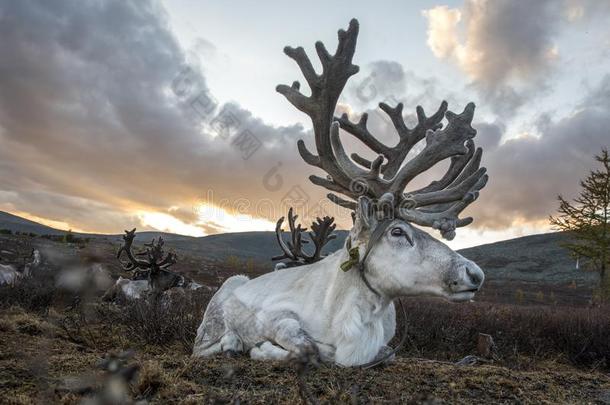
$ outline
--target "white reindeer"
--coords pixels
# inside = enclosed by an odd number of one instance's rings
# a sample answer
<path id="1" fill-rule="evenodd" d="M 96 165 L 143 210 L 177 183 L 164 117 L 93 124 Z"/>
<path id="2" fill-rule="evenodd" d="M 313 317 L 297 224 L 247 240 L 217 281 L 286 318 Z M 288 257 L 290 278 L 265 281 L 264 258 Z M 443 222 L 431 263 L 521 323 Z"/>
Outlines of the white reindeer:
<path id="1" fill-rule="evenodd" d="M 299 153 L 307 163 L 326 171 L 328 178 L 310 176 L 311 182 L 347 196 L 348 200 L 329 193 L 331 201 L 354 211 L 354 224 L 345 242 L 345 248 L 315 263 L 266 274 L 250 281 L 245 275 L 228 278 L 210 301 L 197 334 L 192 356 L 207 356 L 226 351 L 248 352 L 253 359 L 287 359 L 304 356 L 318 356 L 325 360 L 348 366 L 363 365 L 386 357 L 396 324 L 393 300 L 400 297 L 427 295 L 444 297 L 452 301 L 468 301 L 481 287 L 485 276 L 479 267 L 415 226 L 426 226 L 440 230 L 444 238 L 453 239 L 456 228 L 470 224 L 473 218 L 458 219 L 458 215 L 476 198 L 488 179 L 484 168 L 479 168 L 482 150 L 475 148 L 472 139 L 477 132 L 470 126 L 475 108 L 471 102 L 460 115 L 449 112 L 445 101 L 434 115 L 427 117 L 421 107 L 417 108 L 418 125 L 409 129 L 403 120 L 401 103 L 392 108 L 381 102 L 380 107 L 389 116 L 399 135 L 399 141 L 395 147 L 386 146 L 373 137 L 367 129 L 367 117 L 364 113 L 358 123 L 351 122 L 346 115 L 332 119 L 337 100 L 349 77 L 359 70 L 352 62 L 358 31 L 358 23 L 353 19 L 347 31 L 339 30 L 339 46 L 332 57 L 321 42 L 315 44 L 324 72 L 316 73 L 303 48 L 285 48 L 285 53 L 298 63 L 311 89 L 311 96 L 300 94 L 298 81 L 291 86 L 278 86 L 277 90 L 312 119 L 318 156 L 309 152 L 302 141 L 298 142 Z M 446 174 L 426 187 L 407 193 L 404 189 L 416 176 L 449 157 L 451 162 Z M 358 139 L 380 156 L 371 161 L 354 154 L 351 158 L 346 154 L 339 137 L 339 127 Z M 407 155 L 413 146 L 425 138 L 425 144 L 419 153 L 405 162 Z M 441 130 L 443 117 L 447 119 L 448 125 Z"/>
<path id="2" fill-rule="evenodd" d="M 22 277 L 22 273 L 18 271 L 13 265 L 6 265 L 0 264 L 0 285 L 5 284 L 14 284 L 18 279 Z"/>
<path id="3" fill-rule="evenodd" d="M 0 264 L 0 285 L 5 284 L 14 284 L 20 280 L 31 276 L 32 270 L 39 266 L 41 262 L 41 256 L 39 250 L 33 249 L 31 255 L 32 261 L 28 263 L 25 263 L 21 269 L 19 269 L 13 265 L 6 265 Z"/>

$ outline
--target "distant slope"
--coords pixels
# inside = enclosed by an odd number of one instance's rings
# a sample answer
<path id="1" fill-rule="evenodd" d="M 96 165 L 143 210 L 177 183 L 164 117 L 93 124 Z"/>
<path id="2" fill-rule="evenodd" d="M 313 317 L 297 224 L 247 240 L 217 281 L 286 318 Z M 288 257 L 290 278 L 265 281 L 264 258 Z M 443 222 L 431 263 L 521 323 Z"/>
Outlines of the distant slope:
<path id="1" fill-rule="evenodd" d="M 5 230 L 10 230 L 14 232 L 20 232 L 35 233 L 39 235 L 47 234 L 52 235 L 64 234 L 65 232 L 41 224 L 36 222 L 25 219 L 21 217 L 10 214 L 6 212 L 0 211 L 0 229 Z"/>
<path id="2" fill-rule="evenodd" d="M 147 242 L 161 235 L 170 247 L 186 251 L 197 256 L 203 256 L 216 259 L 223 260 L 230 256 L 235 256 L 241 259 L 252 259 L 256 261 L 270 263 L 270 258 L 282 253 L 277 243 L 274 232 L 248 232 L 217 234 L 204 237 L 194 237 L 162 232 L 143 231 L 137 233 L 136 244 Z M 66 231 L 56 229 L 13 215 L 0 210 L 0 229 L 6 229 L 15 232 L 23 232 L 34 233 L 38 235 L 64 235 Z M 337 238 L 329 243 L 323 253 L 333 252 L 340 248 L 347 233 L 346 231 L 337 231 Z M 107 235 L 75 233 L 84 237 L 105 238 L 118 243 L 121 239 L 121 235 Z M 289 238 L 287 233 L 284 238 Z"/>
<path id="3" fill-rule="evenodd" d="M 566 239 L 566 235 L 559 233 L 547 233 L 508 240 L 461 250 L 461 254 L 474 261 L 485 271 L 488 281 L 517 281 L 521 283 L 542 284 L 557 284 L 566 285 L 573 282 L 580 286 L 589 286 L 596 282 L 596 274 L 575 269 L 575 263 L 566 250 L 560 246 L 560 242 Z M 273 232 L 248 232 L 219 234 L 199 238 L 160 232 L 142 232 L 137 234 L 136 243 L 140 244 L 149 241 L 154 237 L 162 235 L 170 247 L 187 252 L 195 257 L 224 260 L 231 255 L 243 260 L 251 259 L 261 263 L 271 263 L 270 258 L 281 253 Z M 33 232 L 37 234 L 61 234 L 65 232 L 0 211 L 0 229 L 24 232 Z M 332 252 L 340 248 L 348 231 L 337 231 L 338 237 L 329 243 L 325 252 Z M 121 235 L 94 235 L 84 234 L 89 237 L 102 237 L 118 243 Z"/>
<path id="4" fill-rule="evenodd" d="M 575 269 L 576 263 L 567 250 L 561 247 L 561 242 L 567 241 L 567 235 L 562 233 L 547 233 L 534 235 L 483 245 L 461 250 L 461 254 L 477 263 L 486 273 L 489 280 L 513 280 L 527 283 L 548 284 L 561 284 L 565 285 L 574 282 L 578 285 L 590 285 L 596 281 L 598 276 L 594 273 Z"/>
<path id="5" fill-rule="evenodd" d="M 211 257 L 218 258 L 224 258 L 230 256 L 236 256 L 240 258 L 251 258 L 258 261 L 265 261 L 270 262 L 271 257 L 282 254 L 282 252 L 278 246 L 274 232 L 243 232 L 241 233 L 230 233 L 220 234 L 199 238 L 199 248 L 208 253 Z M 342 245 L 348 231 L 337 231 L 337 238 L 331 241 L 326 247 L 323 253 L 333 252 L 339 249 Z M 286 232 L 285 238 L 287 241 L 289 236 Z"/>

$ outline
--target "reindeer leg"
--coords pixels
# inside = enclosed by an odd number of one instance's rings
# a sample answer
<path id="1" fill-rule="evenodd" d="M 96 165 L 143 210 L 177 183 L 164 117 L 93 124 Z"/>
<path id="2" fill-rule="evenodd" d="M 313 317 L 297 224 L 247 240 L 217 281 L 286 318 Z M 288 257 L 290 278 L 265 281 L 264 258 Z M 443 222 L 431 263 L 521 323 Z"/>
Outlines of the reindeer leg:
<path id="1" fill-rule="evenodd" d="M 255 360 L 279 360 L 281 361 L 289 359 L 290 355 L 290 352 L 276 345 L 269 341 L 265 341 L 251 349 L 250 353 L 250 357 Z"/>
<path id="2" fill-rule="evenodd" d="M 317 363 L 320 357 L 318 347 L 314 341 L 302 327 L 297 315 L 291 312 L 280 312 L 269 317 L 272 334 L 270 340 L 276 343 L 289 353 L 290 357 L 296 358 Z"/>
<path id="3" fill-rule="evenodd" d="M 197 331 L 193 352 L 193 357 L 206 357 L 222 351 L 231 351 L 236 352 L 242 350 L 243 346 L 241 339 L 226 325 L 224 305 L 231 295 L 234 290 L 248 281 L 247 276 L 233 276 L 225 281 L 221 287 L 214 295 L 208 304 L 204 314 L 203 320 Z"/>

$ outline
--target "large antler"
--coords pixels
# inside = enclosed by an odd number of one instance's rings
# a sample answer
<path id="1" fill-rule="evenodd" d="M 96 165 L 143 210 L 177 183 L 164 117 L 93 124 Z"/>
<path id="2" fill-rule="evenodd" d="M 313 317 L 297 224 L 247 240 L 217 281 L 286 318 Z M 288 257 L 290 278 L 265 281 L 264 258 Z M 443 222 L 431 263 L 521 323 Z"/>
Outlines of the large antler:
<path id="1" fill-rule="evenodd" d="M 322 219 L 317 218 L 315 222 L 311 224 L 312 231 L 308 232 L 309 236 L 315 247 L 313 253 L 309 254 L 303 250 L 303 245 L 310 241 L 302 239 L 302 234 L 308 230 L 295 222 L 299 215 L 293 215 L 293 209 L 290 208 L 288 214 L 288 221 L 291 237 L 291 242 L 285 242 L 282 236 L 282 226 L 285 218 L 281 216 L 276 225 L 276 237 L 279 245 L 283 252 L 282 255 L 273 257 L 272 260 L 276 260 L 289 259 L 293 262 L 307 264 L 320 261 L 323 247 L 330 241 L 337 237 L 333 233 L 336 226 L 333 218 L 327 216 Z"/>
<path id="2" fill-rule="evenodd" d="M 333 233 L 336 227 L 334 223 L 334 218 L 326 216 L 322 218 L 317 217 L 315 222 L 312 223 L 311 228 L 312 230 L 309 235 L 315 247 L 314 253 L 311 257 L 311 262 L 319 261 L 322 257 L 321 255 L 323 247 L 337 236 Z"/>
<path id="3" fill-rule="evenodd" d="M 142 252 L 135 254 L 132 250 L 132 246 L 136 230 L 135 228 L 130 231 L 126 230 L 123 238 L 124 242 L 117 252 L 117 258 L 125 270 L 130 271 L 137 269 L 149 270 L 153 273 L 157 272 L 162 269 L 166 271 L 169 267 L 177 262 L 177 255 L 173 252 L 169 252 L 166 256 L 163 249 L 164 241 L 160 235 L 158 239 L 154 239 L 149 243 L 144 245 L 146 249 Z M 121 261 L 122 254 L 126 255 L 128 262 Z M 141 259 L 135 256 L 145 256 L 146 260 Z"/>
<path id="4" fill-rule="evenodd" d="M 394 147 L 385 146 L 367 130 L 367 115 L 363 114 L 358 123 L 351 122 L 346 114 L 332 122 L 338 98 L 349 77 L 358 72 L 358 67 L 352 64 L 358 32 L 358 23 L 354 18 L 347 31 L 339 30 L 339 43 L 335 53 L 332 57 L 320 41 L 315 44 L 323 69 L 322 74 L 317 74 L 303 49 L 286 47 L 284 52 L 297 62 L 311 89 L 311 96 L 307 97 L 299 92 L 300 83 L 294 82 L 292 86 L 281 85 L 276 88 L 296 107 L 311 117 L 318 156 L 308 151 L 303 141 L 299 139 L 298 146 L 301 156 L 308 164 L 323 169 L 329 176 L 325 178 L 310 176 L 312 182 L 349 198 L 345 199 L 331 193 L 327 197 L 339 205 L 351 209 L 355 209 L 355 200 L 360 196 L 365 195 L 385 204 L 390 203 L 395 209 L 395 214 L 413 223 L 438 229 L 445 238 L 452 239 L 455 235 L 455 228 L 472 223 L 472 218 L 458 219 L 459 214 L 478 197 L 478 193 L 485 185 L 488 179 L 485 168 L 479 168 L 482 151 L 474 146 L 473 138 L 476 132 L 471 126 L 475 106 L 470 102 L 460 115 L 447 110 L 447 104 L 444 100 L 435 114 L 428 118 L 420 105 L 416 108 L 418 123 L 414 128 L 408 128 L 404 121 L 402 113 L 403 107 L 402 102 L 393 108 L 384 103 L 379 106 L 390 118 L 400 139 Z M 405 189 L 415 177 L 447 158 L 451 158 L 451 163 L 446 174 L 440 179 L 421 189 L 406 193 Z M 339 136 L 340 127 L 362 142 L 378 155 L 376 159 L 370 161 L 356 154 L 349 156 L 344 149 Z M 425 139 L 425 146 L 416 156 L 405 162 L 406 157 L 415 145 Z M 447 125 L 443 130 L 441 120 L 447 119 Z"/>
<path id="5" fill-rule="evenodd" d="M 283 255 L 273 257 L 272 260 L 290 259 L 292 261 L 299 261 L 303 253 L 302 248 L 302 244 L 306 244 L 309 242 L 302 239 L 302 233 L 308 229 L 306 228 L 302 228 L 300 224 L 296 225 L 296 220 L 299 216 L 293 214 L 293 209 L 290 207 L 288 214 L 288 222 L 290 231 L 291 241 L 287 243 L 284 240 L 282 236 L 282 226 L 285 218 L 281 217 L 276 224 L 276 237 L 279 245 L 283 252 Z"/>

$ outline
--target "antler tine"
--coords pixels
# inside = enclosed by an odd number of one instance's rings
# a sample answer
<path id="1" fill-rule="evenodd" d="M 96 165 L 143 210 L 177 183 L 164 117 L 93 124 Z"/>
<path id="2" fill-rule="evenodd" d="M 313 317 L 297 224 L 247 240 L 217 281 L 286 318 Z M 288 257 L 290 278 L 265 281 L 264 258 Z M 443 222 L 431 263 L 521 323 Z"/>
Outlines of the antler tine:
<path id="1" fill-rule="evenodd" d="M 347 31 L 340 30 L 336 53 L 331 56 L 321 42 L 316 43 L 316 49 L 324 70 L 318 75 L 303 49 L 286 47 L 285 53 L 296 61 L 311 89 L 311 96 L 305 96 L 299 91 L 300 85 L 295 81 L 292 86 L 282 85 L 276 87 L 295 107 L 309 115 L 313 124 L 317 154 L 310 153 L 302 139 L 298 141 L 299 152 L 305 162 L 326 171 L 327 177 L 310 176 L 311 182 L 354 200 L 364 195 L 380 202 L 390 203 L 405 220 L 440 230 L 444 237 L 453 238 L 456 227 L 464 226 L 472 222 L 472 218 L 459 219 L 458 215 L 475 200 L 488 179 L 485 168 L 480 168 L 481 150 L 475 148 L 472 139 L 477 132 L 471 127 L 475 106 L 472 102 L 468 104 L 460 115 L 447 110 L 448 104 L 443 100 L 435 113 L 428 117 L 421 106 L 416 107 L 417 125 L 409 129 L 404 120 L 402 102 L 393 107 L 383 103 L 379 104 L 380 109 L 389 117 L 397 133 L 399 139 L 395 146 L 391 147 L 381 142 L 370 133 L 367 127 L 368 115 L 363 113 L 358 122 L 351 122 L 347 114 L 333 118 L 339 96 L 349 78 L 358 71 L 358 67 L 352 64 L 358 32 L 357 20 L 352 20 Z M 443 177 L 427 186 L 411 193 L 405 193 L 405 189 L 414 178 L 438 163 L 451 157 L 451 164 Z M 340 128 L 358 139 L 379 156 L 372 161 L 355 154 L 348 155 L 342 145 L 339 132 Z M 356 208 L 356 203 L 332 193 L 327 196 L 336 204 L 352 210 Z M 293 232 L 292 253 L 300 258 L 301 237 Z M 411 159 L 405 162 L 407 156 L 414 146 L 425 139 L 425 145 L 421 151 Z M 447 126 L 443 128 L 442 120 L 447 118 Z"/>
<path id="2" fill-rule="evenodd" d="M 419 194 L 442 190 L 452 184 L 457 177 L 462 172 L 466 165 L 470 163 L 475 153 L 475 148 L 473 140 L 469 139 L 466 143 L 467 153 L 462 155 L 458 155 L 451 157 L 451 162 L 447 171 L 440 180 L 431 182 L 428 186 L 421 188 L 410 193 L 412 194 Z M 477 147 L 476 152 L 479 156 L 475 158 L 480 164 L 480 157 L 482 153 L 482 149 Z"/>
<path id="3" fill-rule="evenodd" d="M 448 205 L 439 205 L 439 207 L 449 207 L 443 210 L 432 211 L 412 209 L 399 208 L 399 214 L 403 219 L 421 226 L 431 227 L 440 231 L 442 236 L 446 239 L 451 240 L 455 237 L 455 232 L 456 228 L 466 226 L 473 222 L 473 217 L 458 218 L 459 214 L 470 204 L 478 198 L 479 192 L 485 185 L 487 181 L 487 176 L 483 176 L 470 192 L 468 192 L 464 198 L 458 201 Z"/>
<path id="4" fill-rule="evenodd" d="M 333 202 L 334 203 L 342 207 L 346 208 L 350 210 L 355 211 L 358 204 L 352 201 L 346 200 L 334 194 L 330 193 L 328 195 L 327 193 L 327 198 Z"/>
<path id="5" fill-rule="evenodd" d="M 361 141 L 376 153 L 381 154 L 389 161 L 382 167 L 381 172 L 386 180 L 395 176 L 407 155 L 416 144 L 423 139 L 428 130 L 436 130 L 442 127 L 442 122 L 448 105 L 446 101 L 443 101 L 436 112 L 432 116 L 427 117 L 422 106 L 417 106 L 416 110 L 418 121 L 417 125 L 413 128 L 407 128 L 402 114 L 403 110 L 403 104 L 399 103 L 393 108 L 383 102 L 379 104 L 380 109 L 386 113 L 392 122 L 396 130 L 399 137 L 398 143 L 393 147 L 389 147 L 376 139 L 367 129 L 367 114 L 363 114 L 361 118 L 357 124 L 350 121 L 346 113 L 341 117 L 336 119 L 344 130 L 357 138 Z M 355 153 L 351 155 L 352 159 L 366 168 L 370 168 L 371 162 Z"/>
<path id="6" fill-rule="evenodd" d="M 284 240 L 282 236 L 282 225 L 285 217 L 281 217 L 276 224 L 276 238 L 280 247 L 284 253 L 281 255 L 273 257 L 272 260 L 281 260 L 287 258 L 293 261 L 299 261 L 299 258 L 302 257 L 302 244 L 308 242 L 302 240 L 301 235 L 305 229 L 302 229 L 300 224 L 296 225 L 296 220 L 299 216 L 294 214 L 293 209 L 290 207 L 288 214 L 288 222 L 290 233 L 290 237 L 291 241 L 287 243 Z"/>
<path id="7" fill-rule="evenodd" d="M 276 236 L 278 243 L 284 254 L 272 258 L 272 260 L 281 260 L 286 258 L 298 263 L 305 264 L 312 263 L 319 260 L 322 252 L 322 248 L 331 240 L 333 240 L 336 236 L 332 234 L 336 227 L 334 223 L 334 219 L 327 216 L 323 219 L 317 218 L 317 221 L 312 223 L 312 231 L 308 233 L 311 240 L 315 247 L 313 253 L 309 254 L 303 250 L 303 245 L 310 242 L 303 239 L 302 235 L 307 229 L 296 223 L 298 216 L 293 214 L 293 210 L 291 207 L 288 214 L 288 220 L 292 242 L 287 244 L 283 241 L 281 227 L 285 217 L 280 218 L 276 225 Z"/>
<path id="8" fill-rule="evenodd" d="M 136 227 L 130 231 L 125 230 L 125 235 L 123 235 L 124 244 L 119 248 L 117 254 L 117 258 L 122 267 L 127 271 L 131 271 L 137 268 L 144 269 L 149 269 L 152 263 L 137 259 L 133 253 L 132 248 L 132 244 L 135 238 Z M 120 259 L 124 252 L 130 262 L 124 262 Z"/>
<path id="9" fill-rule="evenodd" d="M 311 89 L 311 94 L 308 98 L 299 91 L 300 86 L 298 82 L 294 82 L 292 86 L 282 85 L 277 86 L 276 90 L 287 98 L 296 108 L 310 116 L 314 129 L 316 149 L 319 155 L 315 155 L 308 150 L 302 140 L 298 141 L 299 153 L 308 164 L 324 169 L 333 179 L 310 178 L 312 182 L 323 186 L 333 191 L 348 192 L 353 177 L 360 174 L 359 168 L 350 160 L 339 163 L 333 153 L 333 146 L 331 142 L 331 124 L 338 99 L 349 77 L 357 73 L 359 69 L 352 61 L 356 45 L 359 27 L 357 20 L 353 19 L 350 23 L 347 31 L 339 30 L 338 35 L 338 45 L 335 54 L 331 56 L 321 42 L 316 42 L 316 50 L 323 67 L 323 74 L 316 74 L 306 53 L 302 48 L 296 48 L 286 47 L 284 51 L 287 55 L 296 61 Z"/>
<path id="10" fill-rule="evenodd" d="M 271 260 L 280 260 L 286 258 L 293 260 L 297 260 L 292 253 L 291 249 L 287 246 L 283 239 L 282 234 L 282 225 L 284 221 L 285 217 L 281 217 L 277 222 L 275 232 L 277 241 L 280 247 L 283 252 L 283 255 L 275 256 Z"/>
<path id="11" fill-rule="evenodd" d="M 336 227 L 334 223 L 334 218 L 326 216 L 323 219 L 317 218 L 315 222 L 311 224 L 312 231 L 309 235 L 315 246 L 315 252 L 308 258 L 310 262 L 318 261 L 321 257 L 322 249 L 327 243 L 336 238 L 336 235 L 332 234 Z"/>
<path id="12" fill-rule="evenodd" d="M 158 264 L 159 268 L 166 269 L 177 263 L 178 255 L 174 252 L 169 252 L 165 258 Z"/>
<path id="13" fill-rule="evenodd" d="M 468 103 L 463 112 L 458 115 L 450 111 L 446 113 L 448 124 L 445 129 L 433 131 L 429 130 L 426 135 L 426 144 L 423 150 L 419 154 L 409 161 L 402 167 L 393 180 L 390 190 L 396 196 L 400 195 L 410 181 L 421 173 L 427 170 L 439 162 L 451 156 L 465 154 L 469 151 L 465 145 L 466 140 L 472 139 L 476 135 L 476 131 L 470 125 L 472 121 L 475 107 L 474 103 Z"/>
<path id="14" fill-rule="evenodd" d="M 368 113 L 363 113 L 357 123 L 351 121 L 349 118 L 347 113 L 343 113 L 341 117 L 335 117 L 335 121 L 339 122 L 341 128 L 358 139 L 377 154 L 382 154 L 387 157 L 390 150 L 390 148 L 381 142 L 370 133 L 367 127 L 368 117 Z M 365 159 L 354 153 L 352 157 L 356 162 L 367 168 L 370 168 L 371 161 Z"/>
<path id="15" fill-rule="evenodd" d="M 153 238 L 151 242 L 145 244 L 146 251 L 135 254 L 133 253 L 132 246 L 135 236 L 135 228 L 130 231 L 125 231 L 124 239 L 124 243 L 119 249 L 117 253 L 117 258 L 125 270 L 130 271 L 137 269 L 141 269 L 148 270 L 152 273 L 157 273 L 161 268 L 165 270 L 177 262 L 178 255 L 174 252 L 169 252 L 166 256 L 163 250 L 164 242 L 162 236 L 156 240 Z M 130 262 L 122 262 L 121 257 L 124 253 Z M 146 256 L 147 260 L 142 260 L 137 258 L 138 254 L 140 256 Z"/>
<path id="16" fill-rule="evenodd" d="M 469 192 L 476 192 L 483 188 L 487 181 L 486 168 L 479 168 L 477 171 L 469 176 L 461 182 L 453 186 L 446 189 L 427 193 L 406 195 L 406 199 L 415 205 L 411 208 L 434 206 L 438 204 L 450 203 L 463 199 Z"/>
<path id="17" fill-rule="evenodd" d="M 298 258 L 303 256 L 302 245 L 308 243 L 307 241 L 302 239 L 302 234 L 307 228 L 302 228 L 301 224 L 296 224 L 296 220 L 298 217 L 298 215 L 294 215 L 292 207 L 290 207 L 288 215 L 289 225 L 291 233 L 291 243 L 288 244 L 292 251 L 294 256 Z"/>
<path id="18" fill-rule="evenodd" d="M 447 111 L 448 126 L 443 130 L 428 133 L 426 137 L 426 145 L 423 151 L 403 167 L 397 176 L 400 181 L 394 184 L 394 188 L 403 187 L 415 176 L 436 163 L 452 155 L 452 161 L 447 172 L 441 180 L 410 194 L 403 194 L 402 201 L 409 203 L 399 209 L 401 217 L 407 220 L 423 226 L 428 226 L 440 230 L 443 237 L 451 240 L 455 235 L 455 228 L 470 224 L 474 220 L 470 218 L 458 219 L 459 215 L 466 207 L 477 199 L 480 191 L 486 184 L 488 180 L 485 168 L 479 168 L 482 152 L 480 148 L 475 150 L 472 139 L 477 132 L 470 126 L 475 108 L 473 103 L 469 103 L 460 115 Z"/>

